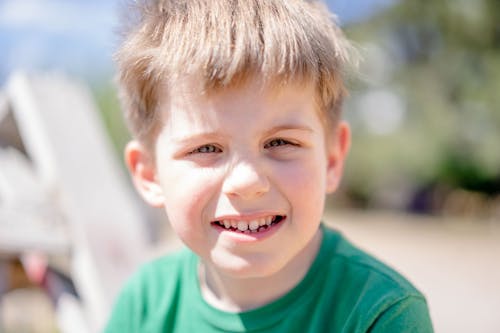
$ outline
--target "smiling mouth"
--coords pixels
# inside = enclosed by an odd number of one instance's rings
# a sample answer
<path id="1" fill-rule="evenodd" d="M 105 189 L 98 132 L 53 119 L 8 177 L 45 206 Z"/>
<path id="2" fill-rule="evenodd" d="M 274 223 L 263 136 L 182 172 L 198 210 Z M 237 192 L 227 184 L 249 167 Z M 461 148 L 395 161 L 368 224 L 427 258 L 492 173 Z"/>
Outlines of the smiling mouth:
<path id="1" fill-rule="evenodd" d="M 240 220 L 228 219 L 220 220 L 212 222 L 212 224 L 230 231 L 244 233 L 256 233 L 264 231 L 279 223 L 284 220 L 287 216 L 279 215 L 275 215 L 252 220 Z"/>

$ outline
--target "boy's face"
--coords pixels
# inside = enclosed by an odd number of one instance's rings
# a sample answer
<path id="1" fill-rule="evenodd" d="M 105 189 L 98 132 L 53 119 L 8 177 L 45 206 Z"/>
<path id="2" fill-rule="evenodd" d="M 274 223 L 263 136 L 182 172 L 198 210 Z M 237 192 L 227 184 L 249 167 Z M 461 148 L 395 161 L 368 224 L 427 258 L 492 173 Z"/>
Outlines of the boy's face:
<path id="1" fill-rule="evenodd" d="M 207 96 L 189 93 L 190 83 L 176 89 L 167 100 L 160 104 L 166 122 L 158 134 L 155 151 L 156 163 L 152 161 L 138 142 L 131 142 L 127 148 L 126 157 L 137 187 L 147 201 L 154 206 L 163 206 L 174 230 L 184 243 L 202 258 L 204 262 L 220 272 L 235 277 L 264 277 L 273 274 L 299 258 L 301 253 L 310 248 L 322 217 L 325 193 L 335 191 L 341 175 L 342 166 L 349 143 L 349 131 L 346 123 L 340 123 L 328 140 L 315 107 L 313 86 L 286 86 L 278 92 L 263 89 L 256 81 L 242 88 L 236 88 Z"/>

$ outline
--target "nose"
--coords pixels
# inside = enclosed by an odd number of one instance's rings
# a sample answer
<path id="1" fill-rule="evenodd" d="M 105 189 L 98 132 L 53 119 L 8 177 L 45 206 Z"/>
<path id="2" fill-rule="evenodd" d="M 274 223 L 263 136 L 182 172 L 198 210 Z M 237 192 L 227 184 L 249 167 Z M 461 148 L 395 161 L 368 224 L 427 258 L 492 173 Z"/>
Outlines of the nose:
<path id="1" fill-rule="evenodd" d="M 270 183 L 262 167 L 255 163 L 245 160 L 234 163 L 228 171 L 222 187 L 222 191 L 229 196 L 238 197 L 245 199 L 249 199 L 260 196 L 269 191 Z"/>

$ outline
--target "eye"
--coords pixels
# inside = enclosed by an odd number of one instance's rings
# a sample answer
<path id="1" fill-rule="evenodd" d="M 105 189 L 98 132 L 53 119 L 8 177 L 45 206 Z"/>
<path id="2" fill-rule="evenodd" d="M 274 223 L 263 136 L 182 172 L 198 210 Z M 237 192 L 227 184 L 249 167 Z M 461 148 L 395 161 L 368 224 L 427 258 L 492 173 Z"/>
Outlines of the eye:
<path id="1" fill-rule="evenodd" d="M 201 146 L 190 152 L 190 154 L 194 154 L 199 153 L 203 154 L 208 153 L 219 153 L 223 151 L 218 147 L 212 144 L 209 144 Z"/>
<path id="2" fill-rule="evenodd" d="M 268 142 L 264 145 L 264 148 L 272 148 L 287 145 L 291 145 L 296 146 L 296 144 L 281 138 L 276 138 L 278 139 L 273 139 Z"/>

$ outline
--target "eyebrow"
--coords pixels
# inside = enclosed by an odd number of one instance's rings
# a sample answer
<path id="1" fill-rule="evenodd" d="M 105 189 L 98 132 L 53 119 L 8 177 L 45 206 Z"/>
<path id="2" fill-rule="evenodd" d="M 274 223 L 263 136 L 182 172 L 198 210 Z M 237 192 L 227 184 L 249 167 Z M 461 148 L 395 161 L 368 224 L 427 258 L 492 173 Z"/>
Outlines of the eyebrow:
<path id="1" fill-rule="evenodd" d="M 281 125 L 274 127 L 264 133 L 268 136 L 282 131 L 293 130 L 305 131 L 310 133 L 314 131 L 310 128 L 311 127 L 301 125 L 291 124 L 284 124 L 286 125 Z"/>
<path id="2" fill-rule="evenodd" d="M 174 142 L 178 144 L 183 144 L 203 139 L 204 140 L 214 140 L 219 139 L 223 136 L 221 134 L 214 132 L 199 132 L 201 133 L 197 133 L 190 135 L 177 138 L 174 138 Z"/>
<path id="3" fill-rule="evenodd" d="M 204 140 L 212 140 L 217 141 L 215 140 L 220 139 L 225 136 L 216 132 L 200 132 L 195 134 L 177 138 L 174 138 L 174 142 L 177 144 L 183 144 L 203 139 Z M 293 124 L 286 124 L 284 125 L 280 125 L 272 128 L 264 132 L 264 136 L 270 136 L 274 134 L 282 131 L 293 130 L 303 131 L 311 133 L 314 131 L 310 127 L 306 126 L 299 125 Z"/>

